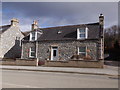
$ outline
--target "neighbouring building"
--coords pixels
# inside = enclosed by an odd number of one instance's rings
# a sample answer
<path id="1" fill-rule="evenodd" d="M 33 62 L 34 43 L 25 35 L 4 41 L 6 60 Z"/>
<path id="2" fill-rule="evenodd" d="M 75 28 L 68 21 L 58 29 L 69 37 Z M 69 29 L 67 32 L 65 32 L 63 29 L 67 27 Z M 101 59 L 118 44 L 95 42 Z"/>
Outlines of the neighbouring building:
<path id="1" fill-rule="evenodd" d="M 0 58 L 14 58 L 21 57 L 21 43 L 20 43 L 22 38 L 24 37 L 24 36 L 20 30 L 19 25 L 18 26 L 19 22 L 17 18 L 16 20 L 15 18 L 11 20 L 11 24 L 9 25 L 0 26 Z"/>
<path id="2" fill-rule="evenodd" d="M 43 28 L 39 28 L 36 20 L 32 25 L 32 29 L 28 34 L 28 31 L 26 35 L 22 40 L 22 53 L 21 58 L 24 59 L 31 59 L 38 58 L 39 60 L 56 61 L 60 61 L 79 60 L 87 60 L 96 61 L 103 60 L 104 58 L 104 36 L 103 30 L 104 24 L 104 17 L 101 13 L 99 17 L 99 22 L 86 24 L 74 25 L 62 26 Z"/>

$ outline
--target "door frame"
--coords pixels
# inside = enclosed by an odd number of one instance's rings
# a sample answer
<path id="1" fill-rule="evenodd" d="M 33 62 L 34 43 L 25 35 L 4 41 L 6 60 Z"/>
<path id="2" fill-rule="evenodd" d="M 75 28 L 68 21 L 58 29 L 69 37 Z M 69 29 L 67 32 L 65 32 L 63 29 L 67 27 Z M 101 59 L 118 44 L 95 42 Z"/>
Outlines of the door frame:
<path id="1" fill-rule="evenodd" d="M 53 59 L 53 53 L 54 47 L 56 47 L 55 51 L 56 50 L 57 50 L 56 54 L 58 58 L 57 60 L 59 59 L 59 57 L 58 46 L 52 46 L 51 47 L 51 53 L 50 51 L 51 55 L 50 60 L 52 61 L 56 61 L 56 60 Z"/>

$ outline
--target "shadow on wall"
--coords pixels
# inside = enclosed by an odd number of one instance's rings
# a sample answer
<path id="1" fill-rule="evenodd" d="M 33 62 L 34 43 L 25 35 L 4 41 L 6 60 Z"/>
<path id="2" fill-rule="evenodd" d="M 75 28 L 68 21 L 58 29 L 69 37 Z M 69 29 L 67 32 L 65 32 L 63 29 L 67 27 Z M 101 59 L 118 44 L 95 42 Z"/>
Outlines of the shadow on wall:
<path id="1" fill-rule="evenodd" d="M 15 44 L 4 56 L 4 58 L 20 58 L 21 56 L 21 51 L 20 40 L 15 40 Z"/>

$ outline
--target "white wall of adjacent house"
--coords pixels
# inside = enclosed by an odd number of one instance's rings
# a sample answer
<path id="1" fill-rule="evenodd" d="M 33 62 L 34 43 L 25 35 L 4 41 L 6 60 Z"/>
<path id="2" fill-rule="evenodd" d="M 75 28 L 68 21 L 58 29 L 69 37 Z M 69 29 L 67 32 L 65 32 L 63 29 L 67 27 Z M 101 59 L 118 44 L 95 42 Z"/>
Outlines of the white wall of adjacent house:
<path id="1" fill-rule="evenodd" d="M 1 47 L 0 48 L 2 48 L 0 49 L 2 51 L 0 52 L 0 57 L 2 57 L 3 58 L 5 54 L 7 53 L 15 44 L 16 37 L 19 37 L 20 39 L 21 40 L 24 36 L 21 32 L 19 28 L 19 26 L 13 26 L 12 24 L 11 27 L 3 33 L 1 34 L 1 45 L 0 45 Z M 2 49 L 2 50 L 1 49 Z M 17 52 L 17 51 L 16 52 Z"/>

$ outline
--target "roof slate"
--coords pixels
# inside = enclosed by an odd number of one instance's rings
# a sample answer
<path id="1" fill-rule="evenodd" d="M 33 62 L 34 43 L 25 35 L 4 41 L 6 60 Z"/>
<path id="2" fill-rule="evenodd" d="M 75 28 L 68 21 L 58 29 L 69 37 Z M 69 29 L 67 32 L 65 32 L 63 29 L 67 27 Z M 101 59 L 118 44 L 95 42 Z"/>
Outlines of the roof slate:
<path id="1" fill-rule="evenodd" d="M 38 39 L 38 41 L 49 40 L 76 40 L 77 38 L 77 28 L 86 28 L 87 26 L 88 30 L 88 39 L 98 39 L 99 37 L 99 23 L 93 23 L 89 24 L 85 24 L 75 25 L 61 26 L 56 27 L 42 28 L 38 28 L 43 31 L 43 33 Z M 29 35 L 25 37 L 24 40 L 29 40 Z M 62 33 L 57 33 L 60 32 Z"/>
<path id="2" fill-rule="evenodd" d="M 24 32 L 20 32 L 25 36 L 27 36 L 30 32 L 31 31 L 28 31 Z"/>
<path id="3" fill-rule="evenodd" d="M 9 28 L 10 28 L 11 25 L 3 25 L 5 26 L 0 26 L 0 34 L 1 34 L 7 30 Z"/>

